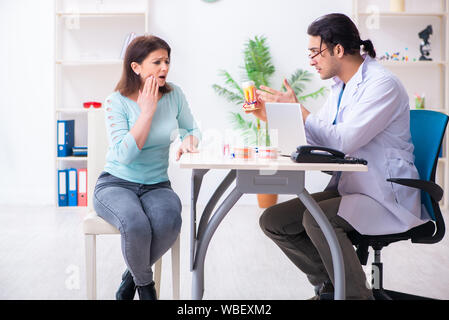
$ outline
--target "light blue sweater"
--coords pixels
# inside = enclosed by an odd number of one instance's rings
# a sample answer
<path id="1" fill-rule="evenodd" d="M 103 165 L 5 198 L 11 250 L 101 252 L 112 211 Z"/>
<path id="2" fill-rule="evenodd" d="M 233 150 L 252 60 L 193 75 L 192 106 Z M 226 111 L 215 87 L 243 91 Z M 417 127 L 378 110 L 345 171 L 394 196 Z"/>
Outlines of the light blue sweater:
<path id="1" fill-rule="evenodd" d="M 169 180 L 167 172 L 169 160 L 169 146 L 176 139 L 178 130 L 182 140 L 189 135 L 194 135 L 200 140 L 201 136 L 186 99 L 181 89 L 176 85 L 169 83 L 173 90 L 162 97 L 158 102 L 157 109 L 153 117 L 150 132 L 142 150 L 138 149 L 135 139 L 129 132 L 137 120 L 140 114 L 140 108 L 137 103 L 117 92 L 112 93 L 105 101 L 105 118 L 109 143 L 109 148 L 106 159 L 105 171 L 119 178 L 132 182 L 143 184 L 153 184 Z"/>

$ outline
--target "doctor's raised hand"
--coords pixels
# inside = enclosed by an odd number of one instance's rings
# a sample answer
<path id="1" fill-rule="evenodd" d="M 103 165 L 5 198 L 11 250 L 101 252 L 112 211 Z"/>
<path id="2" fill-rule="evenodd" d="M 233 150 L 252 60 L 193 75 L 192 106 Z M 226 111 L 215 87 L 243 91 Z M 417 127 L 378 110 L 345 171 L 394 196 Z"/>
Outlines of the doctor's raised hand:
<path id="1" fill-rule="evenodd" d="M 286 92 L 279 91 L 269 87 L 264 86 L 260 86 L 260 90 L 256 90 L 257 103 L 256 106 L 260 110 L 250 111 L 245 112 L 247 113 L 251 113 L 258 118 L 264 121 L 267 121 L 265 104 L 266 102 L 283 103 L 298 103 L 298 100 L 294 91 L 286 79 L 285 78 L 283 82 L 286 89 Z M 305 120 L 309 113 L 301 104 L 301 109 L 303 114 L 303 118 L 305 122 Z"/>
<path id="2" fill-rule="evenodd" d="M 264 86 L 260 86 L 260 90 L 255 91 L 257 95 L 264 102 L 287 103 L 297 103 L 298 101 L 295 93 L 286 79 L 284 79 L 283 83 L 286 89 L 285 92 L 275 90 L 269 87 Z"/>

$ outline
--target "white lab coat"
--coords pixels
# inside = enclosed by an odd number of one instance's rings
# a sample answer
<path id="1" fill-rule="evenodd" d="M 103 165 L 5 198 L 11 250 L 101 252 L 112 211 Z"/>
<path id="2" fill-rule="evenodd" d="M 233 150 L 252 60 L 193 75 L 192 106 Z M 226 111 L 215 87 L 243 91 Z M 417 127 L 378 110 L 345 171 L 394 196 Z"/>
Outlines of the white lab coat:
<path id="1" fill-rule="evenodd" d="M 345 172 L 333 176 L 328 188 L 334 187 L 338 184 L 338 190 L 342 197 L 338 215 L 345 219 L 361 234 L 372 235 L 390 234 L 404 232 L 429 220 L 427 212 L 421 208 L 419 190 L 387 182 L 387 178 L 407 178 L 420 179 L 414 163 L 413 147 L 410 132 L 409 98 L 403 86 L 394 75 L 369 56 L 364 56 L 365 60 L 357 72 L 346 85 L 337 116 L 337 125 L 332 125 L 336 116 L 338 99 L 343 83 L 338 77 L 334 78 L 335 83 L 332 87 L 330 97 L 317 114 L 313 114 L 308 117 L 305 124 L 307 140 L 310 145 L 325 146 L 343 151 L 348 156 L 366 159 L 368 163 L 368 172 Z"/>

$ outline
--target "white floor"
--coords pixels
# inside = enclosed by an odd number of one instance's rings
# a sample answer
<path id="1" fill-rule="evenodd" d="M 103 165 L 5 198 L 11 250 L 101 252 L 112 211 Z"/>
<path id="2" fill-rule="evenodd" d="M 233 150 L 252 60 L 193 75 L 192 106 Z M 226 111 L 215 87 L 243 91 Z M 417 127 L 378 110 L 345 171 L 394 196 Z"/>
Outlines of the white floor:
<path id="1" fill-rule="evenodd" d="M 50 207 L 0 207 L 0 299 L 86 299 L 84 257 L 84 240 L 81 230 L 81 214 L 79 210 L 63 210 Z M 308 298 L 313 295 L 313 289 L 304 276 L 259 229 L 258 218 L 262 210 L 254 206 L 236 206 L 224 220 L 211 242 L 206 260 L 204 299 L 216 300 L 227 299 L 268 299 L 299 300 Z M 449 241 L 447 235 L 440 243 L 432 245 L 418 245 L 407 242 L 394 244 L 383 250 L 384 282 L 386 288 L 442 299 L 449 299 Z M 120 282 L 120 277 L 125 268 L 121 253 L 119 235 L 98 237 L 97 245 L 98 299 L 112 299 Z M 184 206 L 181 239 L 181 299 L 190 299 L 191 279 L 189 262 L 190 210 Z M 170 255 L 165 255 L 163 262 L 162 284 L 160 299 L 171 299 L 171 266 Z M 365 271 L 370 273 L 370 266 Z M 370 263 L 373 257 L 370 252 Z"/>

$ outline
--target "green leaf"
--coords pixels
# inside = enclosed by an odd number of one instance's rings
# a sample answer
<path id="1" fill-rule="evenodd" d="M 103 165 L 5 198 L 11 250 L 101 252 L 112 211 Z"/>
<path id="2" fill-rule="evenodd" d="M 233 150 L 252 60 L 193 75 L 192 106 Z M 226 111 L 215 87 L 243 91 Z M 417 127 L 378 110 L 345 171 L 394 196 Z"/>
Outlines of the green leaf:
<path id="1" fill-rule="evenodd" d="M 224 70 L 220 70 L 219 75 L 224 78 L 225 83 L 230 89 L 223 87 L 219 85 L 215 84 L 212 87 L 218 95 L 223 97 L 227 100 L 237 105 L 241 105 L 245 102 L 243 89 L 239 85 L 228 72 Z"/>
<path id="2" fill-rule="evenodd" d="M 224 70 L 220 70 L 219 75 L 224 78 L 226 84 L 232 88 L 236 90 L 243 96 L 244 96 L 244 94 L 243 90 L 239 84 L 233 78 L 228 72 Z"/>
<path id="3" fill-rule="evenodd" d="M 245 45 L 244 52 L 244 58 L 245 68 L 247 75 L 248 79 L 254 81 L 257 87 L 261 85 L 269 86 L 269 81 L 270 77 L 274 74 L 275 70 L 272 60 L 268 45 L 266 43 L 266 38 L 263 36 L 255 36 L 254 40 L 250 39 Z"/>
<path id="4" fill-rule="evenodd" d="M 289 83 L 296 95 L 298 95 L 302 93 L 305 89 L 305 82 L 310 82 L 312 79 L 312 73 L 306 70 L 301 69 L 297 69 L 291 76 L 288 80 Z M 286 89 L 284 85 L 283 84 L 281 90 L 286 91 Z"/>
<path id="5" fill-rule="evenodd" d="M 315 99 L 326 95 L 327 91 L 326 87 L 322 87 L 316 91 L 305 95 L 302 95 L 306 87 L 306 83 L 311 82 L 313 77 L 312 73 L 306 70 L 299 69 L 287 80 L 294 91 L 299 101 L 303 102 L 310 98 Z M 283 84 L 281 90 L 286 91 L 286 89 Z"/>
<path id="6" fill-rule="evenodd" d="M 230 102 L 231 102 L 237 105 L 243 105 L 245 100 L 243 96 L 237 93 L 231 91 L 225 88 L 215 84 L 212 87 L 214 90 L 218 95 L 223 97 Z"/>
<path id="7" fill-rule="evenodd" d="M 320 98 L 318 97 L 323 97 L 327 94 L 328 90 L 327 88 L 323 86 L 318 90 L 312 93 L 302 96 L 297 96 L 298 100 L 301 102 L 303 102 L 310 98 L 315 99 Z"/>

